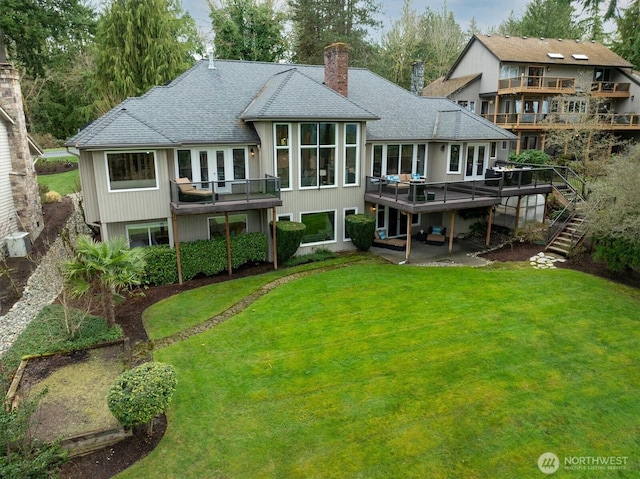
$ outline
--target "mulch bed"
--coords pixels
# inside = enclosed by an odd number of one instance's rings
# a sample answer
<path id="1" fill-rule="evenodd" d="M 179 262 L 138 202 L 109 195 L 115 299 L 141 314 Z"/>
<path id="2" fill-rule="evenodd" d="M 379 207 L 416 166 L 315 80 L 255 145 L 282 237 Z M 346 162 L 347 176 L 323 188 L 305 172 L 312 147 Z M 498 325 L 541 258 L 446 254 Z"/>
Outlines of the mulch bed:
<path id="1" fill-rule="evenodd" d="M 113 446 L 70 461 L 63 466 L 60 477 L 67 479 L 107 479 L 117 474 L 145 456 L 156 447 L 166 430 L 166 420 L 163 416 L 156 419 L 152 436 L 147 435 L 146 428 L 135 429 L 134 435 Z M 142 312 L 152 304 L 166 297 L 194 288 L 247 276 L 264 273 L 273 269 L 272 264 L 258 264 L 239 268 L 231 275 L 221 274 L 213 277 L 199 278 L 180 285 L 162 286 L 136 290 L 116 310 L 117 321 L 122 326 L 124 334 L 130 338 L 132 345 L 148 339 L 141 320 Z M 41 255 L 57 236 L 72 208 L 71 202 L 66 197 L 64 202 L 44 206 L 45 210 L 45 230 L 33 247 L 36 255 Z M 590 257 L 585 255 L 579 262 L 568 261 L 564 263 L 557 263 L 558 267 L 578 270 L 640 289 L 640 273 L 636 272 L 611 273 L 603 263 L 593 261 Z M 493 261 L 524 261 L 543 250 L 543 246 L 527 243 L 515 243 L 484 254 L 480 256 Z M 35 267 L 35 261 L 15 258 L 10 262 L 15 268 L 15 279 L 24 284 Z"/>

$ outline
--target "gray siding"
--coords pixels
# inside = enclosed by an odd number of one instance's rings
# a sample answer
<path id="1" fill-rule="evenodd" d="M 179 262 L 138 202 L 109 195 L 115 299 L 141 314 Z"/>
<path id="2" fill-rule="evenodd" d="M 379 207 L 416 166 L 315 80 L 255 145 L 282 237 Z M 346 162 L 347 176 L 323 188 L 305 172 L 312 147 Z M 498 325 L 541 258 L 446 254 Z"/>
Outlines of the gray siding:
<path id="1" fill-rule="evenodd" d="M 99 218 L 102 223 L 125 222 L 131 222 L 148 220 L 154 218 L 168 217 L 170 213 L 169 205 L 170 201 L 169 170 L 167 166 L 167 150 L 155 150 L 156 157 L 157 189 L 134 191 L 120 191 L 112 192 L 108 191 L 108 177 L 106 165 L 106 152 L 102 151 L 93 152 L 93 163 L 95 178 L 95 186 L 99 204 Z M 171 162 L 173 157 L 171 152 Z"/>
<path id="2" fill-rule="evenodd" d="M 83 197 L 83 206 L 85 214 L 85 220 L 90 224 L 100 224 L 100 218 L 93 159 L 93 152 L 81 151 L 78 161 L 79 167 L 79 172 Z"/>
<path id="3" fill-rule="evenodd" d="M 479 91 L 483 93 L 494 92 L 497 90 L 500 68 L 499 60 L 482 45 L 476 41 L 471 46 L 454 70 L 450 77 L 455 78 L 476 73 L 482 73 L 479 83 Z"/>
<path id="4" fill-rule="evenodd" d="M 7 234 L 15 232 L 17 228 L 14 204 L 10 179 L 11 165 L 11 160 L 7 132 L 4 124 L 0 119 L 0 246 L 4 246 L 4 239 Z"/>

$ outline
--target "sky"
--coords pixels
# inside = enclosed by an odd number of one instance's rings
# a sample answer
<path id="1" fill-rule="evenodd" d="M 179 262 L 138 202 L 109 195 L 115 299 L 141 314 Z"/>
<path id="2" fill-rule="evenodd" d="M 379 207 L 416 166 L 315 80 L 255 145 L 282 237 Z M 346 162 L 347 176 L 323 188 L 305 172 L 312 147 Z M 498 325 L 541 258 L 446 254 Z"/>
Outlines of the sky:
<path id="1" fill-rule="evenodd" d="M 507 19 L 512 9 L 517 17 L 524 13 L 528 0 L 447 0 L 447 10 L 453 12 L 455 20 L 461 27 L 463 31 L 467 29 L 472 18 L 476 20 L 479 27 L 483 32 L 491 27 L 498 26 L 503 20 Z M 201 30 L 206 33 L 210 33 L 210 21 L 208 15 L 209 9 L 207 0 L 182 0 L 183 8 L 188 11 L 195 20 Z M 392 23 L 400 18 L 404 0 L 387 0 L 382 2 L 382 10 L 380 19 L 383 23 L 385 29 L 389 29 Z M 441 11 L 443 7 L 443 1 L 412 0 L 412 9 L 421 14 L 428 7 L 434 11 Z"/>

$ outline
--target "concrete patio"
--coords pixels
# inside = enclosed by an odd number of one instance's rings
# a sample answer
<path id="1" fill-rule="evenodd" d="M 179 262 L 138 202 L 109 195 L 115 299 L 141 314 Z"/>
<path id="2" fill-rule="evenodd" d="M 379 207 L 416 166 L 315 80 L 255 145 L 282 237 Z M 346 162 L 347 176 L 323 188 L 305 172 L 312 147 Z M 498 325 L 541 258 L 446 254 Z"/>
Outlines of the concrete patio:
<path id="1" fill-rule="evenodd" d="M 453 244 L 453 248 L 451 253 L 448 252 L 448 242 L 441 246 L 428 245 L 414 240 L 411 244 L 410 259 L 406 264 L 417 265 L 462 266 L 484 266 L 490 262 L 476 256 L 477 253 L 485 250 L 463 240 L 455 240 Z M 406 257 L 406 251 L 399 251 L 377 247 L 371 247 L 372 252 L 384 258 L 388 261 L 395 264 L 405 264 Z"/>

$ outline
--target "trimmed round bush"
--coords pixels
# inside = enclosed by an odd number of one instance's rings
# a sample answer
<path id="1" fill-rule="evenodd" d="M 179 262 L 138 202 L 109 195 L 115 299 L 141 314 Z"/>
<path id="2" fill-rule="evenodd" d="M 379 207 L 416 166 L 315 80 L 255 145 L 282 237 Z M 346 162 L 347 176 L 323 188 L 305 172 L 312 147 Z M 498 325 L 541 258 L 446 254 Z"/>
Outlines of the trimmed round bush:
<path id="1" fill-rule="evenodd" d="M 173 367 L 167 364 L 154 362 L 148 362 L 123 373 L 116 379 L 107 396 L 108 407 L 117 420 L 125 427 L 131 427 L 137 425 L 149 423 L 155 416 L 165 411 L 170 402 L 176 387 L 177 381 L 176 373 Z"/>
<path id="2" fill-rule="evenodd" d="M 297 252 L 307 227 L 302 223 L 290 221 L 276 221 L 276 238 L 278 262 L 282 264 L 292 257 Z"/>
<path id="3" fill-rule="evenodd" d="M 369 250 L 373 243 L 376 221 L 375 217 L 364 214 L 347 215 L 345 219 L 347 233 L 356 247 L 360 250 L 365 252 Z"/>

